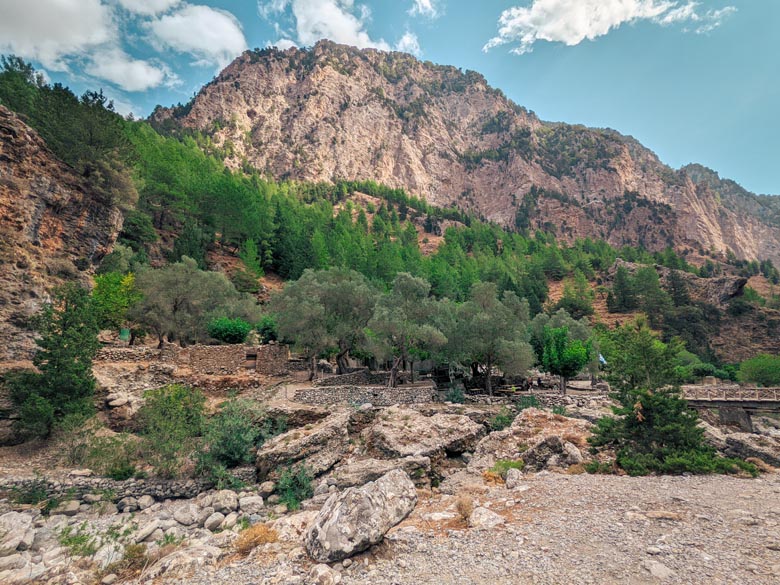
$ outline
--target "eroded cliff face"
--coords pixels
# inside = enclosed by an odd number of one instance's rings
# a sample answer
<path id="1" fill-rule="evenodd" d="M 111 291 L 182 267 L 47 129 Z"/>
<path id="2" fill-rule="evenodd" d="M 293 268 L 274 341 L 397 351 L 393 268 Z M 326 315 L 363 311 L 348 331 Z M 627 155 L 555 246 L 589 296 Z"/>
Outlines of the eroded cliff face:
<path id="1" fill-rule="evenodd" d="M 0 105 L 0 362 L 28 359 L 33 349 L 32 334 L 27 327 L 28 318 L 38 310 L 53 288 L 66 280 L 80 279 L 86 284 L 95 265 L 112 247 L 121 226 L 122 216 L 118 208 L 88 190 L 83 180 L 69 167 L 54 157 L 38 134 L 13 113 Z"/>
<path id="2" fill-rule="evenodd" d="M 732 251 L 740 258 L 769 258 L 780 264 L 780 236 L 776 227 L 765 221 L 749 195 L 723 203 L 707 183 L 695 184 L 688 173 L 671 169 L 635 140 L 612 131 L 542 122 L 532 113 L 510 102 L 476 73 L 421 62 L 406 54 L 356 49 L 323 41 L 310 50 L 247 52 L 233 62 L 187 106 L 156 110 L 151 119 L 159 128 L 196 128 L 213 136 L 215 143 L 225 149 L 227 165 L 236 167 L 247 163 L 276 177 L 311 180 L 370 179 L 407 190 L 439 206 L 457 205 L 502 225 L 552 229 L 565 240 L 588 236 L 605 239 L 615 245 L 640 244 L 655 250 L 674 245 L 678 250 Z"/>

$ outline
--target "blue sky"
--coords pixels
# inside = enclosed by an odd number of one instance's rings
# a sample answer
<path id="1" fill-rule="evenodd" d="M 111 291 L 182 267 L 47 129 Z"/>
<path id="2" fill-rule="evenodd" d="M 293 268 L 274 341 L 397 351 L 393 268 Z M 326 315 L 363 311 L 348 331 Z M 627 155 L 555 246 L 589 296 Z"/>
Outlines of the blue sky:
<path id="1" fill-rule="evenodd" d="M 246 47 L 310 45 L 322 38 L 364 47 L 409 51 L 430 61 L 479 71 L 516 102 L 536 112 L 542 119 L 613 128 L 636 137 L 673 167 L 699 161 L 756 192 L 780 194 L 780 54 L 777 42 L 780 8 L 778 0 L 249 0 L 0 0 L 0 52 L 21 55 L 45 71 L 50 80 L 66 83 L 77 92 L 102 87 L 123 113 L 147 116 L 155 105 L 184 102 Z"/>

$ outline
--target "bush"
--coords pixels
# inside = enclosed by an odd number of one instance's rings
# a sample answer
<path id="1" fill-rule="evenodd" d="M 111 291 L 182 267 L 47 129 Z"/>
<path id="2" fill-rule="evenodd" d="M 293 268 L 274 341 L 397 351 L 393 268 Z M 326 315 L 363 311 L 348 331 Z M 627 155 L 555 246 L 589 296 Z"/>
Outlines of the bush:
<path id="1" fill-rule="evenodd" d="M 280 497 L 280 502 L 286 504 L 289 510 L 298 510 L 302 501 L 312 497 L 313 493 L 312 482 L 313 476 L 305 466 L 301 466 L 289 467 L 282 471 L 277 487 Z"/>
<path id="2" fill-rule="evenodd" d="M 102 475 L 118 481 L 126 480 L 137 475 L 137 469 L 135 464 L 138 454 L 138 445 L 129 435 L 121 434 L 116 436 L 94 438 L 90 443 L 86 460 L 90 467 Z"/>
<path id="3" fill-rule="evenodd" d="M 224 343 L 233 344 L 239 344 L 244 342 L 252 327 L 249 323 L 239 318 L 233 318 L 221 317 L 212 320 L 208 325 L 207 330 L 209 335 L 213 338 Z"/>
<path id="4" fill-rule="evenodd" d="M 511 425 L 515 417 L 515 416 L 507 407 L 502 407 L 497 415 L 490 419 L 489 424 L 491 430 L 496 431 L 502 430 Z"/>
<path id="5" fill-rule="evenodd" d="M 552 412 L 557 415 L 563 416 L 567 415 L 566 411 L 566 407 L 562 405 L 556 405 L 552 407 Z"/>
<path id="6" fill-rule="evenodd" d="M 519 413 L 527 408 L 537 408 L 541 405 L 535 395 L 524 395 L 520 396 L 516 402 L 516 407 Z"/>
<path id="7" fill-rule="evenodd" d="M 149 391 L 145 394 L 146 402 L 139 412 L 141 423 L 141 433 L 144 438 L 143 448 L 156 472 L 163 477 L 174 477 L 179 473 L 187 457 L 193 452 L 194 438 L 200 435 L 204 426 L 204 411 L 205 397 L 199 390 L 176 384 Z"/>
<path id="8" fill-rule="evenodd" d="M 53 405 L 45 398 L 36 394 L 30 394 L 24 402 L 20 405 L 18 410 L 19 416 L 17 423 L 23 436 L 27 438 L 44 438 L 48 436 L 54 421 L 55 414 Z"/>
<path id="9" fill-rule="evenodd" d="M 508 469 L 516 469 L 520 470 L 524 469 L 525 462 L 522 460 L 513 460 L 499 459 L 489 471 L 498 475 L 505 480 Z"/>
<path id="10" fill-rule="evenodd" d="M 738 372 L 738 378 L 740 381 L 752 383 L 767 387 L 780 385 L 780 356 L 774 356 L 766 354 L 761 354 L 741 363 Z"/>
<path id="11" fill-rule="evenodd" d="M 454 386 L 449 389 L 445 395 L 444 400 L 447 402 L 461 404 L 465 402 L 465 396 L 462 388 L 458 386 Z"/>
<path id="12" fill-rule="evenodd" d="M 229 468 L 251 461 L 250 450 L 255 447 L 258 439 L 261 435 L 261 429 L 256 425 L 256 421 L 261 418 L 262 414 L 254 404 L 245 400 L 230 400 L 222 405 L 221 410 L 208 421 L 204 435 L 205 454 L 212 460 Z"/>
<path id="13" fill-rule="evenodd" d="M 673 474 L 692 473 L 697 474 L 746 472 L 754 475 L 758 470 L 751 464 L 718 456 L 714 449 L 704 443 L 702 429 L 697 426 L 698 418 L 676 390 L 658 390 L 654 392 L 640 389 L 628 394 L 623 400 L 622 406 L 614 409 L 621 418 L 603 418 L 598 421 L 595 431 L 589 442 L 596 447 L 609 446 L 617 451 L 617 465 L 633 476 L 646 475 L 652 473 Z"/>
<path id="14" fill-rule="evenodd" d="M 271 341 L 276 341 L 278 338 L 278 330 L 275 318 L 271 315 L 264 315 L 257 324 L 256 328 L 261 339 L 262 343 L 268 343 Z"/>

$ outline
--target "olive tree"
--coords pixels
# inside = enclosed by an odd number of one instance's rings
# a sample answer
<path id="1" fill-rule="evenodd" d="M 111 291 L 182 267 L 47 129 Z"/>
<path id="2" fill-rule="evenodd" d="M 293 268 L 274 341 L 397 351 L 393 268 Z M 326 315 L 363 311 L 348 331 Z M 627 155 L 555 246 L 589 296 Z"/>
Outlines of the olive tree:
<path id="1" fill-rule="evenodd" d="M 507 291 L 499 298 L 496 285 L 492 283 L 476 283 L 471 290 L 470 299 L 458 307 L 455 325 L 455 334 L 450 336 L 450 344 L 459 361 L 463 361 L 480 366 L 485 375 L 485 391 L 492 396 L 492 384 L 491 377 L 495 367 L 499 368 L 506 374 L 515 375 L 524 373 L 535 362 L 533 349 L 526 339 L 529 314 L 527 301 L 519 299 L 513 291 Z"/>
<path id="2" fill-rule="evenodd" d="M 389 387 L 396 387 L 400 365 L 407 361 L 443 346 L 448 340 L 436 324 L 439 305 L 430 295 L 430 284 L 423 279 L 414 277 L 407 273 L 399 273 L 394 280 L 392 291 L 379 298 L 372 317 L 368 324 L 367 332 L 369 339 L 369 346 L 379 359 L 392 359 L 389 381 Z"/>
<path id="3" fill-rule="evenodd" d="M 364 341 L 364 330 L 373 313 L 377 293 L 364 276 L 352 270 L 333 268 L 320 271 L 306 270 L 298 280 L 288 284 L 283 291 L 272 299 L 271 309 L 276 315 L 279 334 L 305 354 L 310 364 L 312 380 L 316 375 L 316 355 L 331 350 L 335 350 L 339 374 L 347 373 L 347 356 Z"/>

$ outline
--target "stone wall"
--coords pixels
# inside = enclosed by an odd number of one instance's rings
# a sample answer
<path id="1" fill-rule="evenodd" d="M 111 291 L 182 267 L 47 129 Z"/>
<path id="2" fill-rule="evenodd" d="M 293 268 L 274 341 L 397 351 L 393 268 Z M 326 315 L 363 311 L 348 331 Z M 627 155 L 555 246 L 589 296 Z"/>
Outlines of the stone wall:
<path id="1" fill-rule="evenodd" d="M 345 386 L 368 385 L 383 385 L 388 383 L 389 377 L 389 372 L 377 372 L 373 373 L 364 368 L 347 374 L 332 376 L 315 381 L 313 385 L 322 387 Z M 399 381 L 405 377 L 402 372 L 399 376 Z"/>
<path id="2" fill-rule="evenodd" d="M 38 477 L 34 478 L 20 478 L 8 477 L 0 478 L 0 492 L 12 493 L 28 491 L 33 488 L 44 488 L 49 498 L 81 500 L 88 494 L 100 495 L 105 500 L 116 502 L 126 497 L 140 498 L 145 495 L 151 496 L 157 500 L 191 498 L 214 487 L 214 482 L 203 479 L 170 480 L 152 479 L 132 479 L 121 481 L 100 477 L 67 476 L 63 478 Z M 231 470 L 231 473 L 243 481 L 250 484 L 256 482 L 256 468 L 248 466 Z"/>
<path id="3" fill-rule="evenodd" d="M 225 345 L 195 345 L 185 348 L 181 348 L 174 344 L 165 344 L 162 349 L 141 346 L 129 347 L 113 347 L 101 348 L 94 360 L 99 363 L 110 362 L 162 362 L 189 367 L 194 374 L 215 375 L 231 375 L 253 370 L 266 375 L 276 375 L 286 373 L 288 369 L 289 350 L 285 344 L 271 344 L 254 347 L 241 344 Z M 256 364 L 252 365 L 254 358 L 247 360 L 248 356 L 256 356 Z"/>
<path id="4" fill-rule="evenodd" d="M 436 401 L 438 394 L 434 386 L 423 386 L 411 385 L 389 388 L 385 386 L 362 386 L 347 385 L 339 386 L 312 387 L 296 391 L 295 401 L 310 404 L 328 405 L 335 404 L 357 404 L 370 403 L 375 406 L 388 406 L 396 404 L 405 404 L 426 403 Z"/>
<path id="5" fill-rule="evenodd" d="M 468 403 L 512 404 L 518 402 L 523 397 L 534 396 L 541 407 L 547 408 L 551 408 L 555 406 L 566 406 L 587 407 L 591 401 L 609 401 L 607 394 L 596 393 L 587 395 L 562 395 L 559 393 L 537 393 L 519 392 L 514 395 L 510 396 L 503 395 L 490 397 L 486 395 L 467 394 L 465 398 Z"/>

